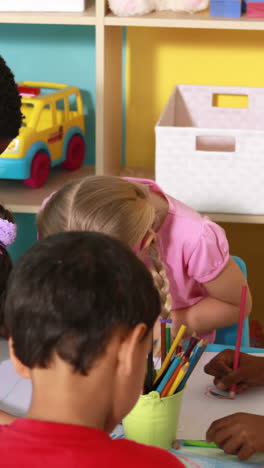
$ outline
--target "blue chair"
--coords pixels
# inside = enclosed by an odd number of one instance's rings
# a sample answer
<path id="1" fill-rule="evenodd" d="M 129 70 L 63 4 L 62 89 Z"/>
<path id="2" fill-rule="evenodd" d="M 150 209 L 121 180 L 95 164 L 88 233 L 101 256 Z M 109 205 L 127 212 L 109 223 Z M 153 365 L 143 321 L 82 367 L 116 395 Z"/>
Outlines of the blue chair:
<path id="1" fill-rule="evenodd" d="M 237 324 L 225 327 L 216 331 L 216 336 L 215 343 L 223 345 L 235 345 L 236 341 L 237 329 Z M 242 346 L 248 347 L 250 345 L 249 334 L 249 321 L 247 317 L 244 321 L 244 324 L 242 338 Z M 245 262 L 239 257 L 233 256 L 233 258 L 240 268 L 246 279 L 247 277 L 247 270 Z"/>

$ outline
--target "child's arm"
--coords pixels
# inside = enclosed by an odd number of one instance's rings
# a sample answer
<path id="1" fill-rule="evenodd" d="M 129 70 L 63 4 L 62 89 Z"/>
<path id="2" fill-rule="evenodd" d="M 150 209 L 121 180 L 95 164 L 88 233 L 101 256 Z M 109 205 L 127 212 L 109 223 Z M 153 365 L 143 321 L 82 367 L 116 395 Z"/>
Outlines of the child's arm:
<path id="1" fill-rule="evenodd" d="M 0 425 L 4 424 L 8 424 L 12 422 L 16 419 L 17 419 L 16 417 L 12 415 L 0 410 Z"/>
<path id="2" fill-rule="evenodd" d="M 228 262 L 222 271 L 217 277 L 210 281 L 203 283 L 208 293 L 208 297 L 206 297 L 194 305 L 184 309 L 177 310 L 172 313 L 175 330 L 183 323 L 188 326 L 189 331 L 195 331 L 198 333 L 206 333 L 215 329 L 224 327 L 238 322 L 241 291 L 243 285 L 247 284 L 246 280 L 242 272 L 234 260 L 230 257 Z M 251 295 L 248 289 L 246 308 L 246 316 L 250 315 L 252 304 Z"/>
<path id="3" fill-rule="evenodd" d="M 260 453 L 264 452 L 264 416 L 260 416 L 246 413 L 236 413 L 213 422 L 208 430 L 206 435 L 208 442 L 214 442 L 228 454 L 237 455 L 240 460 L 245 460 L 255 453 Z"/>

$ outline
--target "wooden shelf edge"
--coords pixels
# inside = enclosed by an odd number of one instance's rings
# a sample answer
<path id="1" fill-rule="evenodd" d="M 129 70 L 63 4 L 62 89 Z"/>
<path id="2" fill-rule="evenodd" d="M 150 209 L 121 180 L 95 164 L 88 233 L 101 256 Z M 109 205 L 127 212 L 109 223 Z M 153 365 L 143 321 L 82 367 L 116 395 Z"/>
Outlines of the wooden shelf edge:
<path id="1" fill-rule="evenodd" d="M 79 25 L 95 25 L 96 23 L 95 6 L 91 6 L 84 11 L 79 13 L 73 12 L 0 12 L 0 23 L 7 23 L 30 24 L 46 24 Z"/>
<path id="2" fill-rule="evenodd" d="M 31 189 L 24 186 L 22 181 L 0 180 L 0 203 L 2 203 L 14 213 L 37 213 L 42 202 L 52 192 L 57 190 L 66 183 L 75 178 L 90 176 L 95 174 L 95 168 L 92 166 L 82 166 L 79 170 L 71 172 L 66 171 L 61 168 L 56 168 L 52 169 L 49 179 L 45 186 L 39 189 Z M 264 224 L 264 215 L 237 214 L 223 213 L 201 213 L 211 218 L 215 222 L 241 223 L 252 224 Z M 133 177 L 155 179 L 153 169 L 148 168 L 126 167 L 117 169 L 109 171 L 107 175 L 113 175 L 125 177 Z"/>
<path id="3" fill-rule="evenodd" d="M 218 18 L 210 16 L 208 11 L 204 11 L 193 14 L 170 12 L 155 12 L 142 16 L 120 17 L 116 16 L 110 12 L 107 13 L 104 19 L 105 26 L 127 26 L 150 27 L 161 27 L 182 28 L 205 29 L 220 29 L 243 30 L 264 30 L 264 20 L 260 19 L 250 19 L 244 16 L 240 18 L 224 18 L 220 17 Z"/>
<path id="4" fill-rule="evenodd" d="M 38 189 L 31 189 L 23 185 L 23 181 L 13 180 L 0 180 L 0 203 L 15 213 L 37 213 L 41 205 L 43 200 L 53 192 L 57 190 L 66 183 L 75 178 L 81 178 L 90 175 L 94 175 L 95 171 L 94 166 L 82 166 L 81 168 L 75 171 L 67 171 L 59 167 L 52 169 L 47 182 L 44 186 Z"/>
<path id="5" fill-rule="evenodd" d="M 262 215 L 241 214 L 219 213 L 202 213 L 207 216 L 211 219 L 216 222 L 236 223 L 253 224 L 264 224 L 264 214 Z"/>

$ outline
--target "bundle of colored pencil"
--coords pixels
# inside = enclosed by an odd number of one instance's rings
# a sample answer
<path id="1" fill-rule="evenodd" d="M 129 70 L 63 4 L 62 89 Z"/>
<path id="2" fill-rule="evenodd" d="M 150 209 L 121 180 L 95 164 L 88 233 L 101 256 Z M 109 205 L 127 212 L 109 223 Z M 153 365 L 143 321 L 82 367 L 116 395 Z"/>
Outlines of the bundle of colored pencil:
<path id="1" fill-rule="evenodd" d="M 168 335 L 166 324 L 170 325 L 171 321 L 165 320 L 161 320 L 161 366 L 153 382 L 153 358 L 151 352 L 148 359 L 148 368 L 145 391 L 147 393 L 154 390 L 160 393 L 161 398 L 162 397 L 170 396 L 182 390 L 185 386 L 188 380 L 204 351 L 207 345 L 206 340 L 201 339 L 194 333 L 190 340 L 186 350 L 182 351 L 180 344 L 186 330 L 186 326 L 182 325 L 180 328 L 178 333 L 170 347 L 166 346 L 166 340 Z"/>

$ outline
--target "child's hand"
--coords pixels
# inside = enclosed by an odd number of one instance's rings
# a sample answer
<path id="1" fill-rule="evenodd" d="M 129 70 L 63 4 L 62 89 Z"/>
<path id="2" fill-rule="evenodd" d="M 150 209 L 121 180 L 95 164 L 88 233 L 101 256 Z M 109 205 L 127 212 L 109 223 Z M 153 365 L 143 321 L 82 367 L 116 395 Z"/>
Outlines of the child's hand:
<path id="1" fill-rule="evenodd" d="M 238 393 L 249 387 L 264 385 L 264 358 L 262 357 L 254 356 L 243 353 L 240 354 L 240 359 L 239 368 L 234 371 L 232 370 L 233 366 L 234 354 L 234 350 L 227 349 L 217 355 L 205 366 L 204 371 L 209 374 L 215 377 L 214 382 L 217 387 L 222 390 L 227 390 L 234 384 L 236 384 Z"/>
<path id="2" fill-rule="evenodd" d="M 264 452 L 264 416 L 258 416 L 253 414 L 243 413 L 236 413 L 213 422 L 208 431 L 206 437 L 208 442 L 215 442 L 225 453 L 230 454 L 237 455 L 240 460 L 245 460 L 255 453 Z"/>

